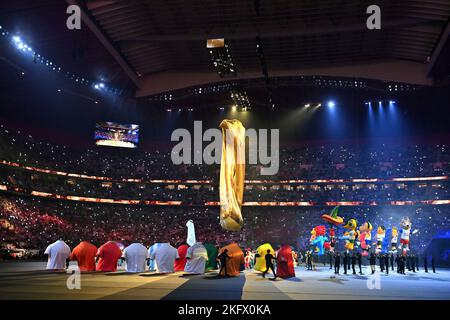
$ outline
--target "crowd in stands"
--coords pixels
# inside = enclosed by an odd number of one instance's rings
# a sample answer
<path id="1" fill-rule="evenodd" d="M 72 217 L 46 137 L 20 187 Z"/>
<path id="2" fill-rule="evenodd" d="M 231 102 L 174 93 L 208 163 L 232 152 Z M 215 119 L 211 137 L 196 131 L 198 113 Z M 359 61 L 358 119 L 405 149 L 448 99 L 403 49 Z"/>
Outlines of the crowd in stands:
<path id="1" fill-rule="evenodd" d="M 408 177 L 448 175 L 450 171 L 450 154 L 448 145 L 441 143 L 418 144 L 414 143 L 392 144 L 367 144 L 358 143 L 352 144 L 311 145 L 307 146 L 292 145 L 280 147 L 280 157 L 279 172 L 273 176 L 264 176 L 260 174 L 261 165 L 246 165 L 246 179 L 269 179 L 273 180 L 296 179 L 338 179 Z M 218 180 L 219 165 L 173 165 L 171 158 L 171 146 L 154 148 L 150 151 L 137 149 L 126 149 L 102 147 L 80 150 L 76 148 L 40 141 L 28 135 L 0 126 L 0 154 L 2 159 L 36 167 L 73 173 L 110 177 L 116 179 L 128 178 L 145 179 L 207 179 Z"/>
<path id="2" fill-rule="evenodd" d="M 328 206 L 300 207 L 243 207 L 244 227 L 241 232 L 228 232 L 219 227 L 218 206 L 201 206 L 208 201 L 218 201 L 219 165 L 173 165 L 170 156 L 170 148 L 150 151 L 113 148 L 96 148 L 80 151 L 75 148 L 38 141 L 32 137 L 0 127 L 0 159 L 38 168 L 121 179 L 149 179 L 210 180 L 210 184 L 153 184 L 142 182 L 133 183 L 76 178 L 32 171 L 0 164 L 0 185 L 21 189 L 21 195 L 2 192 L 0 196 L 0 248 L 22 248 L 42 251 L 50 243 L 61 237 L 72 247 L 82 240 L 88 240 L 98 246 L 111 239 L 126 244 L 141 242 L 148 246 L 155 242 L 170 241 L 173 245 L 186 240 L 186 220 L 194 220 L 199 240 L 220 245 L 236 241 L 243 247 L 254 247 L 266 241 L 277 245 L 287 241 L 301 250 L 307 249 L 311 228 L 323 223 L 320 217 L 332 208 Z M 257 165 L 246 166 L 246 180 L 268 179 L 272 180 L 301 179 L 305 180 L 326 179 L 344 179 L 420 177 L 450 175 L 450 153 L 446 144 L 430 144 L 376 145 L 352 144 L 354 145 L 284 146 L 280 151 L 280 170 L 276 176 L 261 176 Z M 244 201 L 312 201 L 318 203 L 329 201 L 413 201 L 449 199 L 447 179 L 438 181 L 339 183 L 271 184 L 246 184 Z M 449 230 L 450 205 L 432 206 L 356 206 L 342 207 L 344 219 L 356 218 L 360 224 L 367 220 L 374 225 L 398 226 L 402 216 L 409 216 L 417 232 L 411 238 L 411 247 L 419 252 L 426 248 L 434 235 L 441 230 Z M 66 195 L 120 199 L 165 200 L 178 200 L 191 206 L 166 206 L 115 205 L 44 199 L 23 195 L 31 190 Z"/>
<path id="3" fill-rule="evenodd" d="M 305 207 L 295 208 L 277 207 L 273 208 L 255 207 L 243 207 L 244 227 L 241 232 L 229 232 L 222 229 L 219 223 L 219 208 L 197 207 L 158 207 L 123 205 L 113 205 L 82 203 L 5 195 L 0 198 L 1 247 L 33 249 L 43 250 L 50 243 L 61 237 L 72 247 L 82 240 L 87 240 L 99 246 L 109 240 L 115 240 L 125 245 L 135 242 L 141 242 L 148 245 L 158 242 L 170 241 L 174 245 L 186 240 L 187 231 L 186 223 L 189 219 L 194 221 L 198 240 L 223 245 L 236 240 L 242 248 L 250 247 L 254 248 L 260 244 L 267 242 L 277 245 L 287 242 L 300 249 L 307 249 L 312 228 L 321 224 L 329 226 L 321 219 L 321 215 L 330 211 L 331 207 Z M 402 216 L 409 216 L 413 225 L 412 229 L 417 231 L 411 238 L 411 247 L 418 252 L 426 249 L 433 236 L 443 230 L 448 230 L 450 215 L 448 206 L 399 207 L 387 206 L 385 207 L 341 207 L 340 215 L 346 219 L 355 218 L 361 224 L 366 221 L 372 222 L 374 229 L 381 224 L 387 228 L 399 225 Z M 344 233 L 343 229 L 339 228 L 338 235 Z"/>

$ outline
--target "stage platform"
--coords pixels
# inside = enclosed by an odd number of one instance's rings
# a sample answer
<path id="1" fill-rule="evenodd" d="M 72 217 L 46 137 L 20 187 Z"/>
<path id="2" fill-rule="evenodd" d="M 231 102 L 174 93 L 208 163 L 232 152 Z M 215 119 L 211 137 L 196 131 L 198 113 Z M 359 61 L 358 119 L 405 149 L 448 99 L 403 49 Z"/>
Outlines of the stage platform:
<path id="1" fill-rule="evenodd" d="M 335 275 L 328 267 L 320 267 L 315 271 L 306 271 L 304 267 L 296 267 L 296 278 L 271 280 L 262 278 L 260 273 L 252 271 L 241 272 L 240 277 L 218 278 L 216 272 L 211 272 L 204 275 L 185 276 L 181 273 L 158 275 L 148 272 L 140 274 L 128 274 L 123 271 L 111 273 L 82 273 L 81 278 L 81 289 L 68 290 L 67 285 L 69 274 L 62 272 L 49 272 L 44 270 L 45 262 L 0 262 L 0 299 L 83 299 L 87 300 L 104 299 L 229 299 L 237 300 L 274 299 L 405 299 L 450 299 L 450 270 L 437 269 L 437 273 L 425 273 L 423 269 L 416 273 L 408 272 L 405 276 L 392 272 L 388 275 L 378 273 L 372 278 L 369 274 L 369 267 L 364 268 L 365 275 Z"/>

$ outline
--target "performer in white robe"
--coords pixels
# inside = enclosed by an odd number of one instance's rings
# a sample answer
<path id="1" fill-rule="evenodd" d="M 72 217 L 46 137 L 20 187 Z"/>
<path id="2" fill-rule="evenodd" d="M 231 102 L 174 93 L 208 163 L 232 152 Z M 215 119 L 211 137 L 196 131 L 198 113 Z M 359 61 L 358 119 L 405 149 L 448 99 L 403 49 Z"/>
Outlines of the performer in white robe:
<path id="1" fill-rule="evenodd" d="M 140 243 L 133 243 L 124 249 L 122 257 L 125 258 L 126 266 L 126 272 L 145 272 L 145 266 L 146 260 L 149 256 L 148 252 L 145 246 Z"/>
<path id="2" fill-rule="evenodd" d="M 46 269 L 51 270 L 59 270 L 66 269 L 66 260 L 71 256 L 71 250 L 69 246 L 65 242 L 61 240 L 57 240 L 57 241 L 49 245 L 46 249 L 44 253 L 48 255 L 48 260 L 47 264 Z"/>
<path id="3" fill-rule="evenodd" d="M 151 258 L 153 255 L 158 245 L 160 245 L 160 243 L 156 243 L 151 246 L 150 246 L 148 250 L 149 262 L 149 271 L 155 271 L 156 269 L 156 263 L 154 258 Z"/>
<path id="4" fill-rule="evenodd" d="M 156 271 L 159 273 L 170 273 L 174 272 L 174 261 L 179 258 L 177 249 L 170 245 L 170 243 L 158 243 L 154 251 L 150 257 L 150 259 L 155 259 L 156 263 Z"/>
<path id="5" fill-rule="evenodd" d="M 206 263 L 208 260 L 208 256 L 207 251 L 204 245 L 201 242 L 197 242 L 189 248 L 186 255 L 187 261 L 184 271 L 188 273 L 197 274 L 204 274 L 205 270 Z"/>
<path id="6" fill-rule="evenodd" d="M 187 237 L 187 241 L 186 241 L 189 246 L 191 246 L 195 244 L 196 243 L 196 239 L 195 230 L 194 224 L 192 220 L 189 220 L 186 224 L 188 231 Z"/>

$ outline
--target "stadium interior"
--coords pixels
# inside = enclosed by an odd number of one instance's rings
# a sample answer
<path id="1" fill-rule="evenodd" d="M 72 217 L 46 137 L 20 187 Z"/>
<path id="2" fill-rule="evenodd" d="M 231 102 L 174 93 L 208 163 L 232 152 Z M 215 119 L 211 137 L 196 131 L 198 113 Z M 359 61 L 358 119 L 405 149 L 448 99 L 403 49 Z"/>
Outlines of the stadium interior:
<path id="1" fill-rule="evenodd" d="M 371 30 L 366 26 L 368 1 L 309 0 L 305 1 L 171 1 L 23 0 L 0 3 L 0 259 L 0 263 L 36 263 L 46 260 L 44 253 L 48 245 L 61 238 L 72 248 L 85 239 L 97 246 L 112 240 L 127 246 L 138 241 L 148 247 L 155 243 L 170 242 L 175 248 L 186 241 L 186 222 L 193 219 L 198 240 L 221 247 L 235 241 L 243 249 L 270 243 L 275 249 L 287 243 L 297 252 L 308 252 L 312 228 L 324 223 L 321 217 L 337 206 L 345 221 L 354 218 L 361 224 L 369 220 L 373 226 L 398 227 L 404 216 L 412 221 L 411 254 L 432 259 L 444 274 L 450 266 L 450 110 L 450 1 L 441 0 L 377 0 L 382 14 L 381 30 Z M 256 163 L 246 165 L 242 208 L 243 228 L 237 232 L 223 229 L 220 223 L 221 164 L 196 163 L 198 152 L 203 153 L 210 142 L 205 136 L 208 129 L 218 129 L 222 119 L 239 119 L 247 130 L 259 132 L 259 143 L 266 141 L 260 130 L 279 131 L 279 150 L 269 148 L 267 156 L 279 154 L 277 173 L 265 176 L 261 153 Z M 192 159 L 189 163 L 175 164 L 173 148 L 180 142 L 172 137 L 176 129 L 186 129 L 191 133 L 187 158 Z M 0 292 L 0 299 L 36 297 L 10 290 L 8 277 L 0 272 L 0 280 L 7 284 Z M 67 6 L 75 6 L 81 9 L 81 28 L 69 29 Z M 227 298 L 261 298 L 230 282 L 226 284 L 246 293 Z M 152 298 L 184 299 L 170 290 L 166 294 L 152 293 Z M 285 295 L 269 295 L 263 298 L 304 299 L 305 295 Z M 345 241 L 337 241 L 336 250 L 346 251 Z M 450 299 L 450 293 L 444 289 L 438 299 Z M 332 289 L 325 289 L 328 298 L 337 298 Z M 142 292 L 129 294 L 131 298 L 142 298 Z M 358 300 L 357 292 L 344 297 Z M 295 269 L 300 280 L 304 271 Z M 386 297 L 396 299 L 395 294 L 386 293 Z M 313 290 L 310 297 L 320 299 Z"/>

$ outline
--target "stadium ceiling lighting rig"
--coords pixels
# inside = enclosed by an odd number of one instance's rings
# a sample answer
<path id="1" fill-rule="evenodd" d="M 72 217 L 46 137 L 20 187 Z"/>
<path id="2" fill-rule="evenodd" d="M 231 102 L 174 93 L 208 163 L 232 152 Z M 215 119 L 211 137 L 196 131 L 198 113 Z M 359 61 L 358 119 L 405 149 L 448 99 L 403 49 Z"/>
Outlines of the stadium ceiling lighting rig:
<path id="1" fill-rule="evenodd" d="M 371 107 L 373 102 L 378 103 L 379 106 L 381 106 L 385 103 L 387 103 L 391 106 L 395 105 L 396 103 L 396 101 L 394 100 L 377 100 L 375 101 L 366 101 L 365 104 L 366 105 L 370 107 Z"/>
<path id="2" fill-rule="evenodd" d="M 238 111 L 247 111 L 251 109 L 251 106 L 250 101 L 247 94 L 245 90 L 241 88 L 235 88 L 230 91 L 230 94 L 235 106 L 237 107 Z"/>
<path id="3" fill-rule="evenodd" d="M 220 77 L 223 77 L 229 75 L 236 76 L 237 72 L 229 50 L 228 45 L 224 39 L 208 39 L 206 45 L 212 60 L 215 69 Z"/>
<path id="4" fill-rule="evenodd" d="M 93 86 L 94 81 L 92 81 L 84 77 L 74 73 L 65 70 L 60 66 L 48 59 L 41 55 L 30 46 L 21 36 L 17 35 L 12 35 L 0 25 L 0 33 L 3 38 L 12 43 L 14 47 L 18 50 L 24 55 L 30 57 L 35 64 L 39 63 L 47 67 L 51 71 L 63 74 L 66 78 L 71 80 L 79 84 L 82 84 L 88 86 Z M 118 88 L 108 87 L 104 85 L 104 90 L 109 93 L 119 95 L 123 93 L 123 90 Z"/>
<path id="5" fill-rule="evenodd" d="M 307 109 L 308 108 L 313 107 L 317 108 L 322 106 L 322 104 L 320 103 L 307 103 L 302 106 Z"/>

